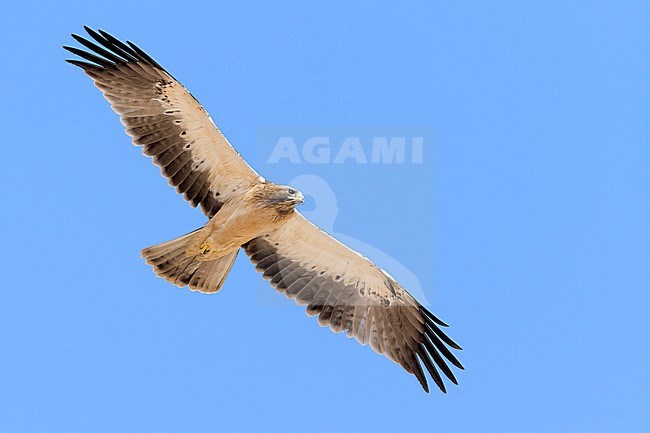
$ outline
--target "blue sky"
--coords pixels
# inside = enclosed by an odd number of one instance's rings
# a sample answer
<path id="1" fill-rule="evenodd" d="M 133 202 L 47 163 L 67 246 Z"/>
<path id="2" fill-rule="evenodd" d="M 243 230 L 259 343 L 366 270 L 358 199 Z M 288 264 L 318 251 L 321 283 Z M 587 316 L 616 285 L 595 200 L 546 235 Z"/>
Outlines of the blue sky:
<path id="1" fill-rule="evenodd" d="M 391 2 L 349 1 L 305 2 L 144 2 L 16 2 L 4 5 L 0 25 L 2 52 L 4 155 L 1 270 L 4 282 L 0 297 L 0 430 L 16 432 L 319 431 L 576 432 L 647 432 L 650 394 L 648 318 L 650 279 L 649 6 L 648 2 Z M 413 274 L 434 311 L 452 325 L 448 333 L 464 347 L 458 387 L 450 386 L 448 394 L 422 392 L 415 378 L 370 350 L 323 328 L 264 283 L 242 254 L 220 294 L 197 295 L 158 280 L 140 258 L 139 250 L 198 228 L 206 219 L 177 196 L 125 135 L 118 120 L 88 78 L 62 60 L 69 57 L 59 46 L 73 43 L 68 33 L 82 33 L 82 24 L 99 27 L 142 46 L 198 97 L 236 148 L 267 178 L 284 183 L 308 175 L 324 181 L 339 208 L 331 230 L 373 253 L 378 262 L 394 263 L 396 276 Z M 300 163 L 267 163 L 279 136 L 295 136 L 299 145 L 315 134 L 330 137 L 332 153 L 350 136 L 358 138 L 367 152 L 374 136 L 425 137 L 422 164 Z M 333 209 L 310 198 L 304 210 L 324 224 Z M 304 190 L 322 183 L 307 181 Z"/>

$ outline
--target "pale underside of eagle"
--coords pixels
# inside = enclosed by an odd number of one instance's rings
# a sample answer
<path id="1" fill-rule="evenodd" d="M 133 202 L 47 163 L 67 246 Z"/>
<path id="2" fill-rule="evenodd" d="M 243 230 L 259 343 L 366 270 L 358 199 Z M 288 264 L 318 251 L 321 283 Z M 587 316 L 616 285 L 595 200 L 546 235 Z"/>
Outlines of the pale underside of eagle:
<path id="1" fill-rule="evenodd" d="M 179 286 L 206 293 L 219 291 L 240 249 L 244 250 L 256 267 L 275 289 L 305 307 L 309 316 L 317 315 L 320 326 L 328 326 L 336 333 L 346 331 L 348 336 L 399 364 L 408 372 L 415 375 L 424 389 L 429 390 L 422 363 L 440 389 L 445 393 L 445 386 L 436 366 L 456 385 L 456 380 L 447 362 L 464 369 L 448 348 L 461 349 L 440 329 L 447 326 L 416 300 L 389 275 L 367 259 L 334 239 L 304 218 L 294 208 L 305 199 L 299 191 L 263 180 L 240 156 L 221 133 L 199 102 L 172 76 L 146 53 L 131 42 L 124 43 L 102 30 L 97 31 L 84 27 L 95 43 L 76 35 L 71 35 L 90 51 L 69 47 L 63 47 L 85 60 L 66 60 L 83 69 L 108 100 L 135 144 L 160 167 L 162 174 L 193 207 L 200 206 L 209 221 L 202 228 L 173 240 L 143 250 L 142 255 L 157 275 Z"/>

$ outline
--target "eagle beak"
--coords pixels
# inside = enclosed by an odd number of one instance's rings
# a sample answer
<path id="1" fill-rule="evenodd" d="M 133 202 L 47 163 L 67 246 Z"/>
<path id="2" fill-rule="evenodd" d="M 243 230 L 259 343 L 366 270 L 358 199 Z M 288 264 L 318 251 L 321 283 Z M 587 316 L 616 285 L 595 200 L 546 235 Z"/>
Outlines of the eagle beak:
<path id="1" fill-rule="evenodd" d="M 296 195 L 296 199 L 300 204 L 304 204 L 305 200 L 305 199 L 302 193 L 298 191 Z"/>

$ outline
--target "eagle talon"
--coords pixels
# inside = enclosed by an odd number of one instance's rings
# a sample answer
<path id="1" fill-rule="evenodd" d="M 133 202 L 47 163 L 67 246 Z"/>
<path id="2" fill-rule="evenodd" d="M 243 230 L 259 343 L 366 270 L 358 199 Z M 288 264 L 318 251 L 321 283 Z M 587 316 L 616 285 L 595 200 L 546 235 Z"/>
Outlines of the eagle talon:
<path id="1" fill-rule="evenodd" d="M 210 244 L 208 240 L 207 240 L 199 247 L 201 254 L 205 255 L 206 254 L 210 251 Z"/>

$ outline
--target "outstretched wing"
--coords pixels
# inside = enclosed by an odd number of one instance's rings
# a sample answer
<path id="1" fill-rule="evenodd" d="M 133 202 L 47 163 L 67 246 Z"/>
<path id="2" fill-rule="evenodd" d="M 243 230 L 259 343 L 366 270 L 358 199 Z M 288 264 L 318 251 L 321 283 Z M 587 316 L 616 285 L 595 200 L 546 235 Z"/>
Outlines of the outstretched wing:
<path id="1" fill-rule="evenodd" d="M 345 246 L 297 213 L 278 230 L 254 239 L 244 245 L 245 250 L 264 278 L 270 280 L 271 285 L 289 298 L 294 298 L 297 304 L 305 306 L 307 315 L 319 315 L 319 325 L 329 327 L 337 333 L 347 330 L 347 337 L 353 337 L 363 345 L 369 344 L 378 354 L 384 354 L 417 378 L 427 393 L 429 389 L 420 361 L 422 362 L 440 389 L 446 393 L 445 386 L 435 365 L 454 383 L 458 384 L 446 361 L 463 370 L 460 363 L 448 348 L 462 349 L 439 328 L 446 325 L 420 304 L 392 278 L 364 257 Z"/>
<path id="2" fill-rule="evenodd" d="M 124 43 L 102 30 L 97 32 L 85 26 L 86 31 L 98 44 L 74 34 L 72 36 L 90 51 L 64 46 L 65 49 L 86 60 L 66 60 L 82 68 L 91 78 L 110 103 L 114 111 L 119 114 L 127 132 L 135 145 L 142 146 L 144 154 L 151 157 L 172 186 L 194 207 L 200 205 L 207 217 L 212 217 L 229 198 L 256 182 L 261 178 L 240 156 L 216 127 L 209 115 L 196 99 L 174 78 L 152 58 L 131 42 Z"/>

